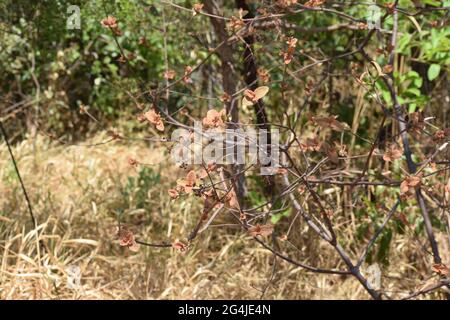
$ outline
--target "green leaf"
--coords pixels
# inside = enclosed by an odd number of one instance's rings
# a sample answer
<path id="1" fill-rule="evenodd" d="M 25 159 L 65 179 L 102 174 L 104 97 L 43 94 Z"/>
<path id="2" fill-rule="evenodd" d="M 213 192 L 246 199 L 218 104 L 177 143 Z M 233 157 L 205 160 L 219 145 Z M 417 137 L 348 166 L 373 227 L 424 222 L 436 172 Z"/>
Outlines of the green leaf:
<path id="1" fill-rule="evenodd" d="M 422 0 L 423 3 L 426 4 L 437 7 L 441 6 L 441 5 L 440 1 L 434 0 Z"/>
<path id="2" fill-rule="evenodd" d="M 396 51 L 400 53 L 406 54 L 410 54 L 410 48 L 412 37 L 412 35 L 407 33 L 405 33 L 399 40 L 398 42 Z"/>
<path id="3" fill-rule="evenodd" d="M 429 80 L 431 81 L 438 77 L 438 76 L 440 72 L 440 65 L 436 64 L 433 64 L 429 67 L 427 75 Z"/>
<path id="4" fill-rule="evenodd" d="M 274 224 L 278 223 L 283 217 L 288 217 L 290 215 L 290 211 L 289 210 L 285 210 L 285 211 L 275 214 L 271 216 L 271 223 Z"/>
<path id="5" fill-rule="evenodd" d="M 414 79 L 413 82 L 416 87 L 419 88 L 422 86 L 423 82 L 422 78 L 420 77 L 418 77 Z"/>
<path id="6" fill-rule="evenodd" d="M 411 87 L 407 89 L 406 92 L 408 94 L 410 94 L 417 97 L 421 95 L 421 94 L 420 90 L 416 88 Z"/>
<path id="7" fill-rule="evenodd" d="M 388 254 L 392 238 L 392 230 L 390 229 L 386 229 L 382 234 L 382 235 L 379 241 L 379 249 L 377 253 L 377 260 L 383 263 L 387 264 L 389 263 L 388 258 Z"/>
<path id="8" fill-rule="evenodd" d="M 277 215 L 273 215 L 271 218 L 271 222 L 272 224 L 276 224 L 283 216 L 279 214 L 275 214 Z"/>

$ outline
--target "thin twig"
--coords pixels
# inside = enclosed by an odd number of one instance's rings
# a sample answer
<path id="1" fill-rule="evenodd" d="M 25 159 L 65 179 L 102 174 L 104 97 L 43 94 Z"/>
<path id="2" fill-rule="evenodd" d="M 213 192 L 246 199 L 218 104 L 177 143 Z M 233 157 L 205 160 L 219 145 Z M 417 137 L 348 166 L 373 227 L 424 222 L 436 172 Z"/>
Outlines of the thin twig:
<path id="1" fill-rule="evenodd" d="M 28 209 L 30 216 L 32 222 L 35 229 L 37 229 L 37 221 L 33 212 L 33 211 L 30 199 L 26 188 L 22 178 L 15 158 L 10 145 L 8 136 L 2 122 L 0 120 L 0 129 L 1 131 L 7 146 L 13 165 L 21 186 L 25 199 L 27 203 Z"/>

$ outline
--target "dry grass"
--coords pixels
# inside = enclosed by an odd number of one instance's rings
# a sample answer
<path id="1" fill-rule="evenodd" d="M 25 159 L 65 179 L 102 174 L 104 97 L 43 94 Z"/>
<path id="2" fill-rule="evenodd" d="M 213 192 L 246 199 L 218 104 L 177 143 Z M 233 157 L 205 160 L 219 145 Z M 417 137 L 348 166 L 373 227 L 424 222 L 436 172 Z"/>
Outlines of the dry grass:
<path id="1" fill-rule="evenodd" d="M 216 229 L 205 232 L 187 253 L 181 254 L 170 249 L 157 249 L 142 247 L 138 253 L 133 253 L 119 246 L 114 238 L 118 212 L 122 212 L 123 221 L 134 228 L 140 239 L 156 242 L 184 237 L 193 226 L 198 216 L 200 203 L 193 198 L 175 202 L 169 200 L 166 190 L 175 183 L 177 176 L 172 166 L 164 165 L 164 150 L 136 143 L 130 145 L 111 143 L 92 148 L 75 146 L 68 147 L 51 143 L 45 138 L 39 137 L 34 144 L 28 139 L 13 148 L 24 180 L 32 199 L 39 226 L 36 231 L 32 228 L 23 196 L 4 144 L 0 146 L 0 299 L 253 299 L 258 298 L 272 276 L 274 257 L 240 231 L 232 229 Z M 367 295 L 353 278 L 311 274 L 277 259 L 276 271 L 264 297 L 272 299 L 368 299 Z M 433 276 L 428 267 L 431 261 L 416 257 L 417 244 L 405 235 L 394 239 L 395 251 L 390 266 L 383 270 L 383 275 L 399 287 L 390 287 L 385 290 L 409 290 L 422 286 Z M 343 268 L 342 264 L 330 249 L 313 238 L 304 224 L 298 223 L 299 236 L 296 240 L 303 253 L 295 257 L 304 262 L 325 267 Z M 130 185 L 129 178 L 138 178 L 139 171 L 128 164 L 127 158 L 131 155 L 146 163 L 162 162 L 152 167 L 154 175 L 160 173 L 160 181 L 155 177 L 138 186 Z M 73 287 L 67 284 L 68 269 L 72 266 L 79 267 L 82 275 L 80 287 Z M 439 234 L 444 261 L 449 261 L 449 248 L 443 234 Z M 106 135 L 98 135 L 86 144 L 107 140 Z M 417 273 L 426 274 L 421 278 L 405 278 Z M 424 298 L 438 298 L 441 292 Z M 352 225 L 343 219 L 342 226 Z"/>

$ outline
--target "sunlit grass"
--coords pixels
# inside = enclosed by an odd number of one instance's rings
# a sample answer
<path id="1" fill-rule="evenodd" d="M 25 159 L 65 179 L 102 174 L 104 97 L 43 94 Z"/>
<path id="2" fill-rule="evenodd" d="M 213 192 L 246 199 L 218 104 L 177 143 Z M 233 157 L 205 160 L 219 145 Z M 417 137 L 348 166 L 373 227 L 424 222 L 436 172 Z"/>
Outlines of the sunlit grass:
<path id="1" fill-rule="evenodd" d="M 185 254 L 171 250 L 142 247 L 136 254 L 120 246 L 115 238 L 118 215 L 123 223 L 129 225 L 141 240 L 151 242 L 172 241 L 186 236 L 194 226 L 201 211 L 201 201 L 193 196 L 172 202 L 166 192 L 183 173 L 183 169 L 176 168 L 165 159 L 166 149 L 135 143 L 114 142 L 96 147 L 64 146 L 50 141 L 39 135 L 36 141 L 25 140 L 13 148 L 38 221 L 38 230 L 33 230 L 22 193 L 4 144 L 0 146 L 0 299 L 9 299 L 258 299 L 272 278 L 264 297 L 278 299 L 365 299 L 369 297 L 352 277 L 311 274 L 277 259 L 238 229 L 214 228 L 202 233 Z M 383 276 L 389 277 L 389 284 L 399 286 L 384 289 L 410 291 L 428 279 L 409 279 L 418 271 L 431 277 L 433 273 L 425 268 L 429 261 L 415 261 L 418 244 L 406 236 L 396 234 L 389 266 L 383 267 Z M 294 258 L 308 264 L 332 268 L 345 268 L 329 246 L 317 240 L 303 222 L 294 226 L 297 230 L 293 238 L 300 249 Z M 81 270 L 81 287 L 70 287 L 67 280 L 69 268 L 74 266 Z M 161 163 L 150 167 L 133 167 L 127 162 L 130 156 L 146 163 Z M 449 248 L 443 234 L 438 234 L 444 258 L 448 262 Z M 107 139 L 107 134 L 100 134 L 82 144 L 96 143 Z M 352 232 L 341 232 L 343 242 L 352 243 Z M 338 226 L 342 231 L 353 226 L 344 220 Z M 224 211 L 219 219 L 226 220 L 228 214 Z"/>

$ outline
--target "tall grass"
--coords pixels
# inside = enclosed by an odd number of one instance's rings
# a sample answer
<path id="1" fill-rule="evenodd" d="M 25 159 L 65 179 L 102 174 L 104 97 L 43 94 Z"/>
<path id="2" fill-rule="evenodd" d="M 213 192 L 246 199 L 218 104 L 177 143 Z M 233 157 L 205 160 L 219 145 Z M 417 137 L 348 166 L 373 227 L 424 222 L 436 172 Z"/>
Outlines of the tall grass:
<path id="1" fill-rule="evenodd" d="M 130 146 L 118 141 L 94 147 L 59 145 L 40 135 L 33 142 L 30 138 L 14 146 L 14 151 L 38 221 L 38 229 L 34 230 L 28 215 L 26 204 L 4 143 L 0 147 L 0 299 L 256 299 L 261 297 L 279 299 L 367 299 L 367 295 L 356 281 L 349 277 L 312 274 L 274 258 L 272 254 L 251 240 L 249 236 L 237 229 L 212 228 L 202 234 L 192 247 L 184 254 L 171 250 L 141 247 L 137 254 L 119 246 L 115 236 L 118 218 L 131 226 L 139 238 L 145 241 L 166 241 L 181 237 L 195 224 L 201 211 L 201 204 L 191 197 L 183 201 L 170 201 L 167 190 L 178 179 L 173 166 L 167 163 L 164 149 L 133 142 Z M 406 234 L 396 234 L 393 240 L 396 254 L 391 256 L 390 264 L 382 269 L 383 276 L 390 278 L 390 284 L 404 290 L 399 297 L 424 284 L 427 279 L 409 279 L 409 274 L 433 274 L 427 267 L 431 261 L 421 261 L 415 253 L 420 245 Z M 295 243 L 301 245 L 297 259 L 308 264 L 339 268 L 341 262 L 327 246 L 312 235 L 305 224 L 298 222 L 293 226 L 299 230 Z M 160 163 L 146 168 L 130 166 L 127 160 L 129 156 L 151 163 Z M 73 267 L 81 271 L 80 286 L 72 286 L 68 278 Z M 449 261 L 449 246 L 443 235 L 438 233 L 445 261 Z M 95 144 L 109 139 L 103 132 L 82 144 Z M 352 228 L 351 222 L 342 220 L 338 228 Z M 440 292 L 421 298 L 437 298 Z M 218 219 L 227 220 L 226 212 Z"/>

